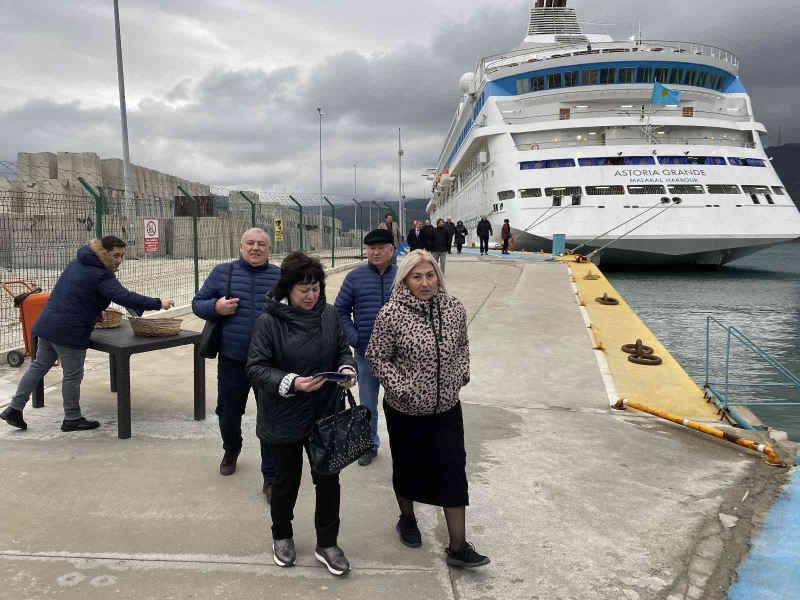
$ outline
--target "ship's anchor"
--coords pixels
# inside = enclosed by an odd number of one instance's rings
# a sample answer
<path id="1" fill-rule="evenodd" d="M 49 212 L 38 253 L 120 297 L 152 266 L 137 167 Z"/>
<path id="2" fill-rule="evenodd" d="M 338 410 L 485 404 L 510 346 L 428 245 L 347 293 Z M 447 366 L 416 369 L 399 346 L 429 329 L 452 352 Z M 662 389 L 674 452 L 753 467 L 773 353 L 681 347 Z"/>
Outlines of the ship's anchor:
<path id="1" fill-rule="evenodd" d="M 621 347 L 622 351 L 629 354 L 628 359 L 632 363 L 650 366 L 655 366 L 659 365 L 663 362 L 661 358 L 653 354 L 654 351 L 652 347 L 644 345 L 641 339 L 637 339 L 635 344 L 626 344 Z"/>

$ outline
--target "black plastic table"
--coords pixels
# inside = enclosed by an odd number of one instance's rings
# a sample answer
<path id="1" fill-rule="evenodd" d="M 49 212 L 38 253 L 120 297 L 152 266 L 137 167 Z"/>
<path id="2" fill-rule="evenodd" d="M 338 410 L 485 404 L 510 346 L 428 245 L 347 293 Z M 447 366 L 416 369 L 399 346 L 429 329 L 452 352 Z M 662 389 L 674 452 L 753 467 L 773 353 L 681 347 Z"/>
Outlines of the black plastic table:
<path id="1" fill-rule="evenodd" d="M 108 353 L 110 357 L 110 390 L 117 393 L 118 415 L 118 438 L 127 440 L 131 435 L 130 357 L 134 354 L 193 344 L 194 348 L 193 370 L 194 374 L 194 420 L 204 420 L 206 415 L 205 406 L 205 359 L 198 353 L 198 345 L 201 336 L 200 332 L 181 330 L 178 335 L 163 337 L 150 337 L 134 335 L 129 323 L 124 320 L 119 328 L 111 329 L 97 329 L 93 331 L 89 348 Z M 33 407 L 44 407 L 43 385 L 34 391 L 33 400 Z"/>

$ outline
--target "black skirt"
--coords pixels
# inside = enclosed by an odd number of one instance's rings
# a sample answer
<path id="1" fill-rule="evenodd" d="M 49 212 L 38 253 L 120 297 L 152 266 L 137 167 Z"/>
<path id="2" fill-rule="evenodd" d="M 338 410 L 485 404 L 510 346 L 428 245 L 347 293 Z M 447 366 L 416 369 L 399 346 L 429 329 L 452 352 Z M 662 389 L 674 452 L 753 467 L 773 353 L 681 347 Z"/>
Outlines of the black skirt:
<path id="1" fill-rule="evenodd" d="M 442 507 L 456 507 L 469 505 L 462 409 L 459 403 L 446 412 L 432 415 L 416 416 L 407 415 L 396 410 L 384 402 L 384 412 L 388 431 L 393 464 L 393 486 L 396 494 L 409 500 Z"/>

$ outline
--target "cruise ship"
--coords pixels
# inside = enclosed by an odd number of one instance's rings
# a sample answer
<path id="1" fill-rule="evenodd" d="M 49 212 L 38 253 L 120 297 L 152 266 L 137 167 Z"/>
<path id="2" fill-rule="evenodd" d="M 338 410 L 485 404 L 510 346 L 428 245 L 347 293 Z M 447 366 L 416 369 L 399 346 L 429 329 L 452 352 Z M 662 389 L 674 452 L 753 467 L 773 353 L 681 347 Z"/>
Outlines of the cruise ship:
<path id="1" fill-rule="evenodd" d="M 566 248 L 606 264 L 663 265 L 675 264 L 717 266 L 800 236 L 800 213 L 784 187 L 763 148 L 764 125 L 755 120 L 751 101 L 739 76 L 739 59 L 727 50 L 703 43 L 643 40 L 640 35 L 617 42 L 609 35 L 585 34 L 574 10 L 563 0 L 536 0 L 531 12 L 527 36 L 517 49 L 483 59 L 459 80 L 463 94 L 431 178 L 433 186 L 427 210 L 432 220 L 445 217 L 463 221 L 476 243 L 475 225 L 483 214 L 491 221 L 496 243 L 504 220 L 509 219 L 516 249 L 551 251 L 565 240 Z M 675 101 L 668 105 L 654 97 L 654 90 Z"/>

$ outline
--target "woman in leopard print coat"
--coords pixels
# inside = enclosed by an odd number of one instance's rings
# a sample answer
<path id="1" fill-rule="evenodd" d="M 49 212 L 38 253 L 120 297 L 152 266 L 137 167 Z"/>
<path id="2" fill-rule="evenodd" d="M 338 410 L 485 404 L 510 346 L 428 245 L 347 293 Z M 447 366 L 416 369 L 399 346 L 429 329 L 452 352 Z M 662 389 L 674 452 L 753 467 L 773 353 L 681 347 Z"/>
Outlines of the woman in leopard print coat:
<path id="1" fill-rule="evenodd" d="M 397 273 L 391 299 L 378 313 L 366 353 L 370 368 L 384 386 L 384 411 L 389 435 L 393 466 L 393 485 L 401 514 L 397 526 L 401 542 L 410 547 L 420 547 L 421 538 L 414 512 L 414 501 L 443 507 L 450 537 L 447 562 L 457 567 L 473 567 L 488 564 L 489 559 L 477 553 L 465 539 L 465 506 L 469 504 L 463 422 L 458 391 L 469 382 L 469 351 L 465 308 L 459 300 L 447 294 L 442 273 L 431 255 L 423 250 L 414 250 L 405 258 Z"/>

